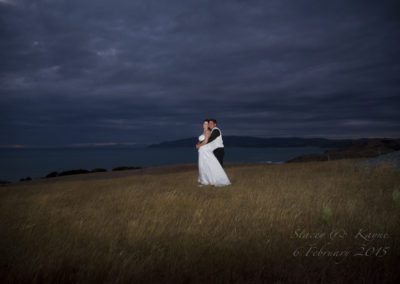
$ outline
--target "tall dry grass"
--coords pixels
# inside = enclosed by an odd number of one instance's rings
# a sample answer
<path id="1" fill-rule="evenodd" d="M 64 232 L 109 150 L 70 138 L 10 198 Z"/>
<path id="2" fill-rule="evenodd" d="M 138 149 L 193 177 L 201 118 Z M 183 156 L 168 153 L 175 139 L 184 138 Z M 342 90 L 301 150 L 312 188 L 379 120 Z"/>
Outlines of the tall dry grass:
<path id="1" fill-rule="evenodd" d="M 0 244 L 1 266 L 0 279 L 2 283 L 22 282 L 33 283 L 294 283 L 394 283 L 398 280 L 400 229 L 400 204 L 396 196 L 400 182 L 399 173 L 389 166 L 368 169 L 358 167 L 353 160 L 337 160 L 326 162 L 295 163 L 275 165 L 247 165 L 225 168 L 233 184 L 228 188 L 196 187 L 197 170 L 136 175 L 99 180 L 55 179 L 50 182 L 24 183 L 0 188 Z M 364 233 L 377 233 L 370 242 L 355 237 L 361 228 Z M 339 256 L 318 255 L 317 251 L 322 248 Z M 334 239 L 329 238 L 331 231 L 338 233 Z M 354 255 L 364 250 L 369 255 Z"/>

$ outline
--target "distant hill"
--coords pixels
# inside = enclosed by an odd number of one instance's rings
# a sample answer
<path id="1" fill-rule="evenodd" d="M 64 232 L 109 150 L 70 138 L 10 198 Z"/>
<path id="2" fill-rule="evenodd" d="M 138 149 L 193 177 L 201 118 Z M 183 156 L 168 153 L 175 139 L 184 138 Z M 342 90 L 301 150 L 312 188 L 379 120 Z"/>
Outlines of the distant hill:
<path id="1" fill-rule="evenodd" d="M 354 140 L 350 139 L 337 139 L 315 138 L 286 137 L 265 138 L 246 136 L 223 136 L 224 146 L 229 147 L 243 147 L 248 148 L 265 147 L 307 147 L 309 146 L 325 148 L 334 148 L 348 146 L 353 144 Z M 198 140 L 197 136 L 190 138 L 182 139 L 171 141 L 167 141 L 156 144 L 149 145 L 150 148 L 165 148 L 188 147 L 194 147 Z"/>

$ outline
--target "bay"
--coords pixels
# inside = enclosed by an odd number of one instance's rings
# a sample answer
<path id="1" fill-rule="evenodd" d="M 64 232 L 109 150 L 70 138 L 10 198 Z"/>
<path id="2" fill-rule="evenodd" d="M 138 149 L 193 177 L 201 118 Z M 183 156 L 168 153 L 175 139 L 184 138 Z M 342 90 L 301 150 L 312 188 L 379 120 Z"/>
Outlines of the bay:
<path id="1" fill-rule="evenodd" d="M 28 176 L 33 179 L 42 177 L 53 171 L 62 171 L 76 169 L 84 169 L 91 170 L 95 168 L 103 168 L 110 170 L 115 167 L 124 166 L 139 166 L 146 167 L 166 165 L 185 164 L 197 164 L 198 153 L 196 148 L 97 148 L 94 147 L 90 148 L 31 148 L 9 149 L 0 149 L 0 180 L 13 181 L 17 181 Z M 316 147 L 295 147 L 273 148 L 231 148 L 225 147 L 225 152 L 224 163 L 278 163 L 303 154 L 314 153 L 321 153 L 327 149 Z"/>

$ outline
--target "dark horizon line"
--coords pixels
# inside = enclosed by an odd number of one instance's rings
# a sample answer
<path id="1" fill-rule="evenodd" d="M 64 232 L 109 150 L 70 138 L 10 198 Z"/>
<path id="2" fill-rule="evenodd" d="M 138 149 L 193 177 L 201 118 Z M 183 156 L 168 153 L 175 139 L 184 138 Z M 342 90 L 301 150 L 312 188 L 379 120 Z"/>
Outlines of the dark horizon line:
<path id="1" fill-rule="evenodd" d="M 28 145 L 20 144 L 4 145 L 0 145 L 0 149 L 61 149 L 92 148 L 110 148 L 121 147 L 125 146 L 127 148 L 145 148 L 149 146 L 158 144 L 168 142 L 178 141 L 187 139 L 196 138 L 196 135 L 191 137 L 182 138 L 170 140 L 164 140 L 160 142 L 147 143 L 125 142 L 104 142 L 82 143 L 75 143 L 63 145 Z M 380 136 L 358 137 L 356 138 L 352 137 L 330 138 L 325 137 L 321 136 L 309 136 L 305 137 L 297 136 L 281 136 L 265 137 L 245 135 L 225 135 L 225 137 L 240 137 L 247 138 L 270 139 L 280 139 L 284 138 L 291 139 L 321 139 L 337 141 L 346 140 L 353 140 L 376 139 L 400 139 L 400 137 Z"/>

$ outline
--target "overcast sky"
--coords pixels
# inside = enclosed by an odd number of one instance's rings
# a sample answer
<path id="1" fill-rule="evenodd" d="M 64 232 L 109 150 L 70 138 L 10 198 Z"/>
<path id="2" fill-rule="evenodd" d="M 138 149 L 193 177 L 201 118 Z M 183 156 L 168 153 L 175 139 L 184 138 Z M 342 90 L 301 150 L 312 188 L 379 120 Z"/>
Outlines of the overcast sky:
<path id="1" fill-rule="evenodd" d="M 224 135 L 247 135 L 263 137 L 282 137 L 286 136 L 340 138 L 377 137 L 400 137 L 400 1 L 326 1 L 180 0 L 157 1 L 147 0 L 0 0 L 0 145 L 50 146 L 99 143 L 150 143 L 196 136 L 201 133 L 202 120 L 207 117 L 216 118 Z"/>

